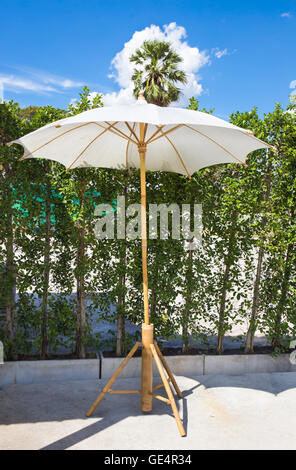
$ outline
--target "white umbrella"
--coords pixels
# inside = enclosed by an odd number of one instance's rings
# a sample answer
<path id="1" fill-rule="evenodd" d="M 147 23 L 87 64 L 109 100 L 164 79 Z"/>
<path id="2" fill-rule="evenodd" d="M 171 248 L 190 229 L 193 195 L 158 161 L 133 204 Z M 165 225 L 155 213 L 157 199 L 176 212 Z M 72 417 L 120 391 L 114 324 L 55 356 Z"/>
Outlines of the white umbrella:
<path id="1" fill-rule="evenodd" d="M 49 124 L 13 142 L 23 145 L 25 151 L 23 159 L 31 157 L 52 159 L 72 169 L 79 167 L 96 167 L 119 168 L 131 167 L 140 168 L 138 146 L 143 141 L 146 146 L 146 169 L 154 171 L 171 171 L 190 176 L 197 170 L 210 165 L 222 163 L 244 163 L 247 154 L 259 148 L 270 146 L 254 137 L 251 131 L 236 126 L 206 113 L 178 108 L 158 106 L 146 103 L 145 99 L 139 99 L 135 104 L 128 106 L 116 106 L 97 108 Z M 143 140 L 140 134 L 140 123 L 144 123 Z"/>
<path id="2" fill-rule="evenodd" d="M 153 327 L 149 320 L 147 266 L 146 193 L 146 169 L 154 171 L 171 171 L 190 176 L 196 171 L 207 166 L 222 163 L 245 163 L 246 156 L 255 149 L 272 147 L 254 136 L 251 131 L 243 129 L 206 113 L 178 108 L 158 106 L 146 103 L 142 93 L 134 105 L 96 108 L 71 117 L 54 122 L 10 143 L 17 143 L 24 147 L 24 156 L 21 160 L 28 158 L 42 158 L 54 160 L 63 164 L 69 169 L 88 167 L 126 168 L 131 167 L 140 168 L 141 182 L 141 221 L 144 307 L 144 323 L 142 327 L 142 386 L 140 391 L 130 390 L 117 392 L 134 393 L 141 393 L 143 411 L 152 411 L 152 396 L 159 398 L 171 404 L 181 435 L 186 435 L 169 385 L 170 380 L 180 398 L 182 395 L 166 362 L 153 338 Z M 102 391 L 88 412 L 89 417 L 105 394 L 111 392 L 111 387 L 116 378 L 141 344 L 137 343 Z M 154 394 L 152 386 L 152 356 L 154 358 L 169 399 Z M 168 382 L 164 368 L 169 376 Z"/>

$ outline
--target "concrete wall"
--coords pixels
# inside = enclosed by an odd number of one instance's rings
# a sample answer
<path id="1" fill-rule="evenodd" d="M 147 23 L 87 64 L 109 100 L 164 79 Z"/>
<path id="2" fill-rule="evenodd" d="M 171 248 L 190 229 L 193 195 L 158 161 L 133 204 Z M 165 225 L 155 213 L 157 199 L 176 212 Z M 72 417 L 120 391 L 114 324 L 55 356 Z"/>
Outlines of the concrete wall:
<path id="1" fill-rule="evenodd" d="M 226 374 L 235 375 L 249 373 L 285 372 L 296 371 L 296 366 L 291 365 L 289 358 L 290 354 L 283 354 L 277 357 L 271 357 L 270 355 L 256 354 L 252 354 L 248 355 L 238 355 L 212 356 L 210 355 L 205 357 L 204 375 L 215 374 Z"/>
<path id="2" fill-rule="evenodd" d="M 278 357 L 274 358 L 268 355 L 257 355 L 253 355 L 197 356 L 173 356 L 165 357 L 173 373 L 180 376 L 195 377 L 199 375 L 220 374 L 225 374 L 236 375 L 248 373 L 277 372 L 288 372 L 296 371 L 296 365 L 292 365 L 289 360 L 289 354 L 283 354 Z M 38 361 L 25 361 L 7 362 L 3 365 L 0 365 L 0 386 L 11 384 L 25 384 L 41 382 L 48 382 L 80 380 L 99 380 L 100 363 L 99 359 L 87 359 L 85 360 L 60 360 Z M 109 378 L 115 371 L 122 361 L 122 358 L 102 358 L 101 371 L 101 378 L 105 380 Z M 141 373 L 141 358 L 136 358 L 131 359 L 121 374 L 122 378 L 140 377 Z M 154 375 L 159 376 L 158 372 L 154 364 Z"/>
<path id="3" fill-rule="evenodd" d="M 169 366 L 175 375 L 181 375 L 194 377 L 198 375 L 203 375 L 204 365 L 204 356 L 169 356 L 165 358 Z M 121 378 L 135 378 L 141 375 L 141 357 L 136 357 L 129 361 L 127 365 L 121 374 Z M 113 374 L 122 362 L 122 358 L 103 358 L 102 363 L 102 378 L 105 379 L 113 375 Z M 153 368 L 153 375 L 157 377 L 159 375 L 155 362 Z"/>
<path id="4" fill-rule="evenodd" d="M 48 382 L 65 381 L 78 380 L 99 379 L 99 359 L 87 359 L 85 360 L 59 360 L 37 361 L 23 361 L 7 362 L 3 365 L 0 366 L 0 386 L 16 383 L 25 384 L 41 382 Z"/>

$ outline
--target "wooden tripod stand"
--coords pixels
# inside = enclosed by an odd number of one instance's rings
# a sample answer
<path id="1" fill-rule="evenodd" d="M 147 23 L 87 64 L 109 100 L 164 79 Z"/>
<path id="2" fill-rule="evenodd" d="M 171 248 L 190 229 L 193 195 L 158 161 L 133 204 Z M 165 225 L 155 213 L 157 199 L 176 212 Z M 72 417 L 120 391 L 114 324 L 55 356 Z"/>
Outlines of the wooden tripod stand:
<path id="1" fill-rule="evenodd" d="M 142 343 L 138 342 L 136 343 L 96 399 L 85 415 L 90 416 L 104 397 L 106 393 L 117 394 L 141 394 L 141 411 L 148 412 L 152 410 L 152 399 L 153 397 L 171 405 L 174 416 L 181 436 L 186 435 L 175 401 L 170 385 L 172 384 L 179 398 L 182 398 L 182 394 L 167 363 L 160 350 L 155 340 L 153 340 L 153 325 L 142 324 Z M 142 345 L 142 385 L 141 390 L 112 390 L 111 387 L 124 368 L 137 350 Z M 153 375 L 153 365 L 152 361 L 153 357 L 162 380 L 162 383 L 152 387 Z M 164 386 L 168 398 L 158 395 L 152 392 Z M 165 372 L 167 372 L 168 378 Z"/>
<path id="2" fill-rule="evenodd" d="M 185 432 L 178 411 L 170 385 L 172 384 L 179 398 L 182 398 L 182 394 L 154 338 L 153 331 L 153 324 L 150 324 L 149 315 L 148 292 L 147 255 L 147 238 L 146 215 L 146 171 L 145 166 L 146 148 L 145 137 L 147 126 L 143 123 L 139 123 L 140 131 L 138 147 L 140 162 L 141 194 L 141 218 L 142 252 L 143 285 L 144 307 L 144 317 L 145 321 L 142 327 L 142 343 L 137 342 L 98 396 L 93 404 L 86 414 L 87 416 L 91 415 L 106 393 L 137 393 L 141 394 L 141 408 L 143 412 L 150 412 L 152 409 L 152 397 L 170 404 L 181 436 L 185 436 Z M 141 385 L 141 390 L 112 390 L 111 387 L 121 372 L 140 346 L 142 347 L 142 362 Z M 153 388 L 153 359 L 154 359 L 162 381 L 163 382 Z M 168 398 L 152 393 L 157 389 L 164 387 Z"/>

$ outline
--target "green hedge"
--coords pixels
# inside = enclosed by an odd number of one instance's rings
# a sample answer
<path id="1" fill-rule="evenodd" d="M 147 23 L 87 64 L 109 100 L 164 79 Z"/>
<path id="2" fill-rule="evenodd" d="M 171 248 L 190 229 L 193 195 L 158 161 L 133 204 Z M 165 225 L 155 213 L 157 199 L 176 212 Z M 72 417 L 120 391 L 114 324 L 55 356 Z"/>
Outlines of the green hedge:
<path id="1" fill-rule="evenodd" d="M 139 175 L 137 170 L 77 169 L 68 173 L 58 163 L 42 160 L 17 161 L 23 152 L 19 146 L 6 147 L 5 143 L 52 121 L 101 105 L 101 96 L 91 103 L 88 99 L 89 90 L 83 89 L 78 104 L 65 111 L 50 107 L 38 108 L 30 119 L 24 119 L 22 110 L 13 102 L 0 104 L 0 161 L 3 167 L 0 173 L 0 260 L 1 272 L 0 301 L 2 308 L 0 339 L 4 341 L 6 358 L 13 359 L 37 350 L 42 358 L 62 344 L 72 349 L 78 357 L 85 357 L 88 347 L 102 347 L 105 340 L 91 331 L 91 318 L 98 315 L 98 305 L 101 319 L 107 318 L 117 324 L 114 344 L 117 354 L 123 354 L 133 340 L 124 332 L 127 319 L 140 326 L 143 320 L 141 253 L 140 240 L 97 240 L 94 235 L 95 211 L 96 204 L 110 202 L 116 214 L 116 197 L 124 194 L 127 204 L 140 201 Z M 274 111 L 260 118 L 256 109 L 243 113 L 237 112 L 230 117 L 231 122 L 253 131 L 256 136 L 274 145 L 278 151 L 259 150 L 249 155 L 247 168 L 234 164 L 214 166 L 198 171 L 191 180 L 176 174 L 147 172 L 147 203 L 203 204 L 203 228 L 202 243 L 197 250 L 185 250 L 184 240 L 150 240 L 148 246 L 150 312 L 157 334 L 169 339 L 181 334 L 185 352 L 193 341 L 205 342 L 209 336 L 217 335 L 217 352 L 223 354 L 223 340 L 234 324 L 248 323 L 245 352 L 253 352 L 254 335 L 259 331 L 267 336 L 276 353 L 288 346 L 288 339 L 295 337 L 296 303 L 296 228 L 295 221 L 296 187 L 296 140 L 295 105 L 290 105 L 287 110 L 276 104 Z"/>

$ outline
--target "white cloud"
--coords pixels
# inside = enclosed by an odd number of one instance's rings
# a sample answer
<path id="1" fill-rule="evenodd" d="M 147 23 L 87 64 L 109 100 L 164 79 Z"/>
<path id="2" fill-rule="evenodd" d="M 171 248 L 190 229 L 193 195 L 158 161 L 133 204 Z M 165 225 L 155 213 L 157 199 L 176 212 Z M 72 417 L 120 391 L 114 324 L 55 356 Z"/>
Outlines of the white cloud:
<path id="1" fill-rule="evenodd" d="M 19 68 L 15 67 L 18 73 L 16 74 L 6 74 L 0 73 L 0 82 L 5 89 L 16 92 L 24 91 L 28 91 L 41 94 L 60 93 L 67 89 L 81 87 L 83 83 L 66 78 L 50 74 L 46 72 L 26 67 L 27 68 Z"/>
<path id="2" fill-rule="evenodd" d="M 69 88 L 77 88 L 83 86 L 83 83 L 81 82 L 76 82 L 69 79 L 63 79 L 53 78 L 47 77 L 49 78 L 44 78 L 44 83 L 50 83 L 61 87 L 66 89 Z"/>
<path id="3" fill-rule="evenodd" d="M 128 104 L 134 102 L 133 91 L 133 84 L 131 81 L 131 76 L 136 65 L 131 63 L 129 59 L 136 49 L 140 47 L 145 40 L 157 40 L 166 41 L 171 42 L 173 49 L 184 59 L 180 66 L 187 75 L 187 84 L 180 86 L 183 96 L 180 104 L 187 102 L 188 98 L 192 96 L 199 96 L 203 90 L 198 73 L 203 66 L 209 63 L 210 59 L 205 50 L 201 51 L 196 47 L 189 46 L 186 40 L 186 31 L 184 27 L 177 25 L 174 21 L 168 25 L 164 25 L 162 29 L 154 24 L 140 31 L 136 31 L 128 42 L 125 43 L 123 49 L 115 55 L 111 63 L 111 73 L 108 78 L 113 78 L 120 88 L 118 92 L 113 92 L 105 94 L 103 98 L 105 105 L 122 104 Z"/>
<path id="4" fill-rule="evenodd" d="M 18 77 L 13 75 L 8 75 L 0 74 L 0 82 L 4 88 L 8 90 L 17 92 L 22 90 L 35 92 L 42 93 L 57 92 L 57 90 L 51 86 L 36 82 L 22 77 Z"/>
<path id="5" fill-rule="evenodd" d="M 292 16 L 290 12 L 285 12 L 280 15 L 280 16 L 284 18 L 291 18 Z"/>
<path id="6" fill-rule="evenodd" d="M 223 49 L 223 50 L 217 47 L 216 47 L 211 50 L 211 54 L 215 56 L 217 59 L 221 59 L 224 56 L 229 56 L 235 54 L 237 51 L 237 49 L 234 49 L 231 51 L 226 48 Z"/>
<path id="7" fill-rule="evenodd" d="M 43 71 L 27 67 L 25 68 L 19 69 L 21 70 L 30 76 L 34 77 L 37 81 L 47 84 L 51 84 L 65 89 L 72 88 L 78 88 L 84 85 L 84 83 L 82 82 L 71 80 L 71 79 L 59 76 Z"/>
<path id="8" fill-rule="evenodd" d="M 213 50 L 213 52 L 216 58 L 220 59 L 222 57 L 226 55 L 229 55 L 229 53 L 227 49 L 228 48 L 222 49 L 224 50 L 220 50 L 217 48 Z"/>
<path id="9" fill-rule="evenodd" d="M 291 81 L 290 85 L 290 89 L 296 88 L 296 80 L 292 80 L 294 81 Z"/>

